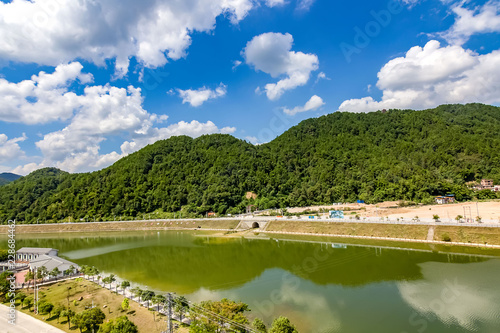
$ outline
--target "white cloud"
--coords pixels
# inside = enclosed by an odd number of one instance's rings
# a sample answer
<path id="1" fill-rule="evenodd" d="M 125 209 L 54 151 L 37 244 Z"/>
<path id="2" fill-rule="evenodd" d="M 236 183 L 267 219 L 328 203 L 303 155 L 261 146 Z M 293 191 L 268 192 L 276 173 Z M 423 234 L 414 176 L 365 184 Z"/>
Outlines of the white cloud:
<path id="1" fill-rule="evenodd" d="M 91 81 L 92 77 L 81 72 L 82 66 L 78 63 L 58 66 L 52 75 L 42 72 L 28 80 L 15 84 L 0 78 L 0 101 L 6 106 L 0 110 L 0 120 L 31 124 L 60 119 L 68 120 L 68 124 L 60 130 L 45 134 L 36 144 L 43 157 L 30 157 L 32 163 L 15 168 L 13 172 L 24 174 L 43 167 L 54 166 L 66 171 L 73 172 L 93 171 L 108 166 L 119 159 L 149 143 L 175 135 L 189 135 L 195 137 L 203 134 L 216 133 L 233 133 L 236 129 L 232 127 L 218 128 L 213 122 L 201 123 L 195 120 L 189 123 L 183 121 L 160 128 L 154 126 L 168 121 L 168 116 L 148 113 L 143 107 L 143 98 L 140 88 L 120 88 L 109 85 L 101 86 L 86 85 L 80 95 L 68 91 L 68 87 L 78 80 L 81 86 Z M 17 143 L 24 140 L 26 136 L 9 140 L 5 134 L 0 134 L 0 162 L 25 156 Z M 101 154 L 101 144 L 110 137 L 122 137 L 131 141 L 126 141 L 121 152 L 113 151 L 105 154 Z M 218 95 L 224 95 L 226 86 L 222 85 L 211 93 Z M 198 103 L 193 98 L 192 103 Z"/>
<path id="2" fill-rule="evenodd" d="M 267 6 L 269 7 L 282 6 L 286 4 L 286 1 L 284 0 L 265 0 Z"/>
<path id="3" fill-rule="evenodd" d="M 214 90 L 204 87 L 194 90 L 190 89 L 186 90 L 177 89 L 178 94 L 182 99 L 183 104 L 188 102 L 191 106 L 196 107 L 200 106 L 209 99 L 213 99 L 225 96 L 227 92 L 227 86 L 221 83 L 218 87 Z"/>
<path id="4" fill-rule="evenodd" d="M 296 8 L 297 11 L 309 11 L 309 10 L 313 4 L 314 4 L 315 0 L 298 0 Z"/>
<path id="5" fill-rule="evenodd" d="M 23 132 L 23 136 L 9 140 L 7 135 L 0 133 L 0 163 L 8 162 L 21 157 L 25 156 L 25 154 L 20 147 L 18 143 L 26 140 L 27 138 Z"/>
<path id="6" fill-rule="evenodd" d="M 233 64 L 232 69 L 233 71 L 242 64 L 242 61 L 236 60 L 232 62 L 234 63 Z"/>
<path id="7" fill-rule="evenodd" d="M 495 278 L 500 272 L 497 264 L 494 260 L 479 263 L 457 264 L 447 264 L 444 270 L 439 263 L 430 262 L 419 265 L 423 279 L 411 282 L 398 282 L 397 286 L 403 300 L 414 309 L 419 318 L 426 318 L 430 315 L 436 316 L 443 323 L 459 325 L 468 331 L 496 331 L 499 313 L 497 304 L 500 300 L 500 293 L 498 288 L 484 288 L 484 286 L 493 286 L 497 283 Z"/>
<path id="8" fill-rule="evenodd" d="M 405 56 L 390 60 L 378 73 L 377 87 L 383 91 L 382 101 L 376 101 L 371 97 L 347 100 L 343 102 L 339 108 L 341 111 L 362 112 L 368 112 L 382 109 L 399 108 L 425 109 L 448 103 L 461 103 L 478 102 L 491 104 L 500 102 L 500 54 L 500 49 L 487 54 L 480 55 L 456 45 L 441 47 L 439 42 L 432 40 L 427 43 L 424 48 L 417 46 L 410 49 Z"/>
<path id="9" fill-rule="evenodd" d="M 292 116 L 298 113 L 303 112 L 312 111 L 316 110 L 325 104 L 321 97 L 314 95 L 308 100 L 304 106 L 299 106 L 292 108 L 294 109 L 283 108 L 284 113 Z"/>
<path id="10" fill-rule="evenodd" d="M 452 8 L 452 10 L 457 17 L 455 22 L 450 29 L 438 35 L 446 39 L 449 43 L 453 44 L 462 45 L 468 41 L 471 36 L 475 34 L 497 32 L 495 33 L 500 33 L 500 2 L 491 0 L 484 5 L 472 9 L 464 8 L 464 2 L 461 2 Z"/>
<path id="11" fill-rule="evenodd" d="M 235 24 L 242 20 L 257 3 L 251 0 L 190 0 L 178 1 L 144 0 L 140 1 L 130 0 L 83 0 L 79 1 L 69 0 L 46 1 L 42 0 L 19 0 L 6 3 L 0 2 L 0 59 L 17 62 L 34 63 L 53 66 L 80 58 L 104 67 L 106 59 L 115 59 L 116 73 L 118 77 L 127 74 L 130 57 L 137 57 L 138 61 L 148 67 L 160 67 L 170 60 L 176 60 L 186 55 L 186 51 L 191 43 L 191 34 L 196 31 L 205 32 L 213 30 L 218 16 L 225 15 Z"/>
<path id="12" fill-rule="evenodd" d="M 246 140 L 255 145 L 259 144 L 259 141 L 257 137 L 253 136 L 246 136 L 245 139 Z"/>
<path id="13" fill-rule="evenodd" d="M 255 70 L 259 70 L 269 74 L 275 78 L 282 76 L 287 76 L 276 83 L 270 83 L 265 86 L 267 97 L 271 100 L 276 100 L 280 98 L 284 92 L 306 84 L 310 77 L 311 72 L 318 69 L 319 62 L 318 57 L 314 54 L 307 54 L 300 52 L 290 51 L 293 44 L 293 38 L 291 34 L 271 33 L 265 33 L 255 37 L 247 43 L 246 47 L 242 52 L 247 64 L 253 66 Z"/>
<path id="14" fill-rule="evenodd" d="M 317 78 L 315 82 L 316 83 L 320 82 L 319 81 L 324 79 L 325 80 L 332 80 L 329 77 L 328 78 L 324 72 L 320 72 L 319 74 L 318 72 Z"/>
<path id="15" fill-rule="evenodd" d="M 42 72 L 32 76 L 31 80 L 25 80 L 18 83 L 11 83 L 4 79 L 0 78 L 0 116 L 0 121 L 13 122 L 21 122 L 27 124 L 45 123 L 57 120 L 67 120 L 72 116 L 73 112 L 79 105 L 78 96 L 72 92 L 68 92 L 68 86 L 77 80 L 84 84 L 92 81 L 92 75 L 81 73 L 83 67 L 80 63 L 75 62 L 69 64 L 57 66 L 53 74 L 49 74 Z"/>
<path id="16" fill-rule="evenodd" d="M 152 128 L 144 135 L 137 136 L 133 141 L 127 141 L 122 144 L 121 147 L 122 154 L 129 154 L 157 141 L 167 139 L 173 136 L 187 135 L 195 138 L 207 134 L 221 133 L 224 134 L 230 134 L 235 132 L 237 128 L 231 127 L 226 127 L 219 129 L 211 120 L 204 123 L 194 120 L 190 122 L 181 121 L 163 128 Z"/>

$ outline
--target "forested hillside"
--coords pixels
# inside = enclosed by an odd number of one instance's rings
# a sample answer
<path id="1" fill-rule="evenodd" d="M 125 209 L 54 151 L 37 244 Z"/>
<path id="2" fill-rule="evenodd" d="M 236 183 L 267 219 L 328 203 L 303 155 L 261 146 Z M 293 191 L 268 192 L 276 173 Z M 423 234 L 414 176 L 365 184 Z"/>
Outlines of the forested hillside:
<path id="1" fill-rule="evenodd" d="M 202 215 L 209 211 L 220 213 L 238 213 L 251 203 L 263 208 L 312 205 L 360 199 L 370 202 L 389 200 L 404 200 L 418 202 L 431 202 L 435 195 L 454 193 L 458 200 L 465 200 L 477 195 L 484 197 L 495 196 L 494 192 L 473 193 L 465 183 L 489 177 L 500 185 L 500 108 L 478 104 L 464 105 L 447 105 L 425 111 L 393 110 L 363 114 L 337 112 L 323 117 L 305 120 L 270 143 L 256 146 L 228 135 L 207 135 L 194 139 L 187 137 L 176 137 L 160 141 L 122 159 L 104 170 L 83 174 L 70 174 L 54 169 L 40 170 L 0 188 L 0 218 L 2 222 L 14 218 L 32 223 L 38 219 L 45 221 L 68 219 L 75 220 L 89 218 L 108 219 L 116 216 L 133 217 L 152 212 L 176 212 L 182 210 L 183 214 Z M 247 190 L 258 194 L 257 200 L 244 199 Z"/>
<path id="2" fill-rule="evenodd" d="M 0 173 L 0 186 L 4 185 L 12 181 L 19 179 L 21 176 L 11 173 Z"/>

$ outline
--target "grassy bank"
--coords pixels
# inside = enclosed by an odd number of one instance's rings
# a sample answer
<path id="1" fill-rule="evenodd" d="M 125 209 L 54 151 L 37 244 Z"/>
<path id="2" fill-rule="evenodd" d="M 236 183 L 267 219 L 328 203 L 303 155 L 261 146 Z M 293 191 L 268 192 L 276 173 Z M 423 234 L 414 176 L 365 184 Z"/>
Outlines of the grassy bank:
<path id="1" fill-rule="evenodd" d="M 430 227 L 426 225 L 411 225 L 363 223 L 314 222 L 292 221 L 271 221 L 265 231 L 307 233 L 319 235 L 325 234 L 353 236 L 380 237 L 391 238 L 400 238 L 416 240 L 426 240 Z M 459 226 L 436 226 L 433 240 L 438 241 L 444 241 L 483 244 L 500 245 L 500 228 L 469 227 Z"/>
<path id="2" fill-rule="evenodd" d="M 105 322 L 112 319 L 125 315 L 138 327 L 139 332 L 159 333 L 166 330 L 166 326 L 165 317 L 156 313 L 153 317 L 153 312 L 143 307 L 139 306 L 136 302 L 130 301 L 130 309 L 125 311 L 120 308 L 124 297 L 83 279 L 66 281 L 48 286 L 41 287 L 38 294 L 56 307 L 60 305 L 68 307 L 76 313 L 82 312 L 87 308 L 93 305 L 103 311 L 106 316 Z M 27 308 L 22 308 L 18 306 L 18 310 L 35 318 L 46 322 L 62 330 L 72 333 L 80 331 L 72 324 L 68 324 L 67 319 L 62 317 L 58 319 L 54 316 L 50 317 L 48 314 L 42 315 L 36 315 L 33 311 L 33 307 Z M 32 297 L 34 291 L 25 289 L 17 291 L 17 293 L 22 292 Z"/>
<path id="3" fill-rule="evenodd" d="M 235 229 L 240 220 L 173 220 L 171 221 L 144 221 L 122 222 L 106 222 L 70 223 L 29 225 L 23 224 L 16 224 L 16 233 L 47 233 L 70 232 L 88 232 L 111 231 L 144 230 L 192 229 Z M 0 226 L 0 231 L 6 233 L 9 226 Z"/>

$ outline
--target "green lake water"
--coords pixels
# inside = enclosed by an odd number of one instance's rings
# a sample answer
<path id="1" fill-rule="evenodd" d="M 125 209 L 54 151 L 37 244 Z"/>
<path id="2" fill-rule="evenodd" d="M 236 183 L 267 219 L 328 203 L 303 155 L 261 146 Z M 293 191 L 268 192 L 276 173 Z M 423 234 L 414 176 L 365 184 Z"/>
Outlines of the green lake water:
<path id="1" fill-rule="evenodd" d="M 482 255 L 461 255 L 432 251 L 429 247 L 420 245 L 421 250 L 397 249 L 349 244 L 342 244 L 325 241 L 321 243 L 272 239 L 219 238 L 187 232 L 152 232 L 139 231 L 126 233 L 18 235 L 17 247 L 50 247 L 59 249 L 59 254 L 81 265 L 95 266 L 105 273 L 114 273 L 120 277 L 158 292 L 174 292 L 194 301 L 227 298 L 248 303 L 252 310 L 250 317 L 259 317 L 269 324 L 275 316 L 282 315 L 288 316 L 301 332 L 396 333 L 500 332 L 500 259 Z M 1 246 L 6 247 L 6 238 L 0 238 Z M 450 253 L 464 250 L 450 248 Z"/>

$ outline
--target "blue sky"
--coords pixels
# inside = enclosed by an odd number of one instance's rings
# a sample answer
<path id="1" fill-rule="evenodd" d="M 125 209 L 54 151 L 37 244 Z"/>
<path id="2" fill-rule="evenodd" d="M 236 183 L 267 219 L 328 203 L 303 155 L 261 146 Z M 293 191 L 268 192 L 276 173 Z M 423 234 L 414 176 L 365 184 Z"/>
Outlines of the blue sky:
<path id="1" fill-rule="evenodd" d="M 496 105 L 500 104 L 500 3 L 495 1 L 409 0 L 339 2 L 324 0 L 143 0 L 72 1 L 68 0 L 0 1 L 0 172 L 14 172 L 23 175 L 43 167 L 54 166 L 69 172 L 83 172 L 101 169 L 150 143 L 176 135 L 198 136 L 213 133 L 228 133 L 255 144 L 268 142 L 302 120 L 338 111 L 369 112 L 387 108 L 425 109 L 446 103 L 479 102 Z"/>

